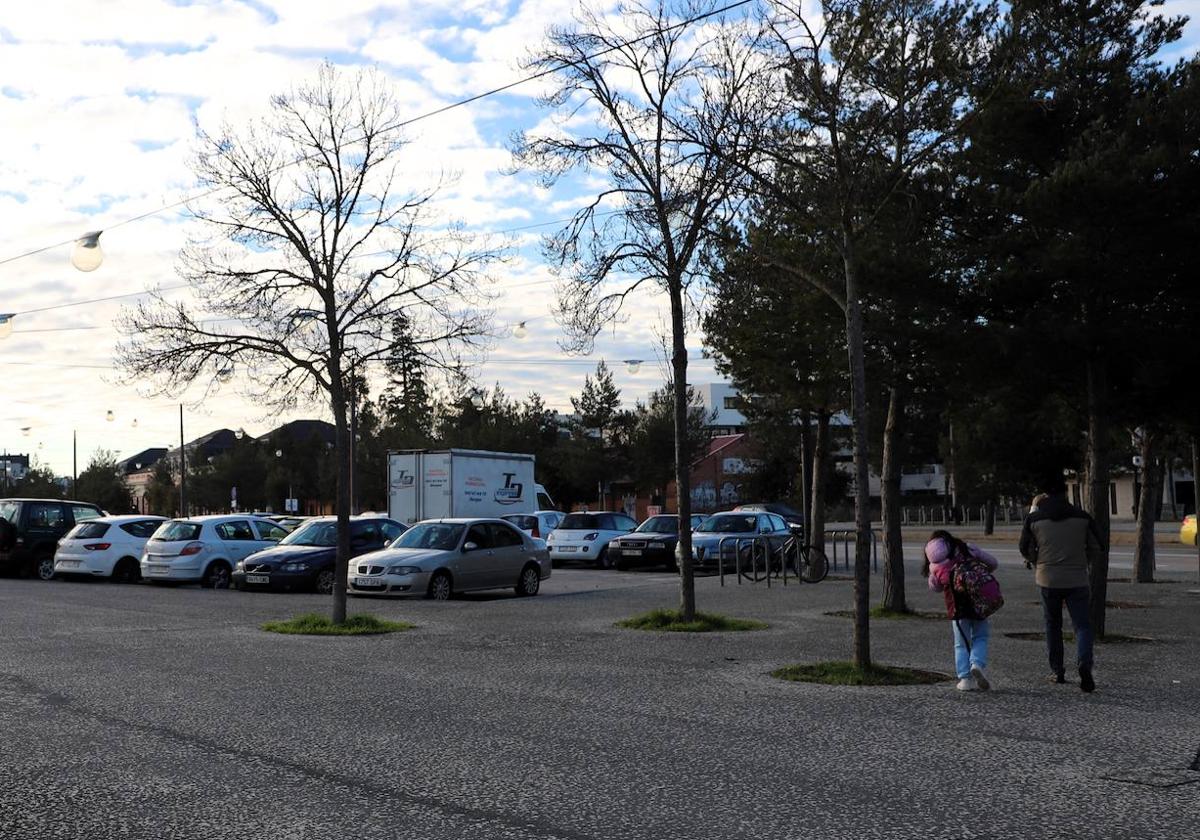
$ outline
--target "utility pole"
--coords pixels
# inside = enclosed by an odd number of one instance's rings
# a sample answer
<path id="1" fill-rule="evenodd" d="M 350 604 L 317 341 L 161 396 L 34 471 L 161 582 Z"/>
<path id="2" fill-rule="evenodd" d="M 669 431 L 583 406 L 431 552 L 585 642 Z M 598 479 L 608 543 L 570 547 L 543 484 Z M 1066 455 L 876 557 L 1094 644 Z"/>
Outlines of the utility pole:
<path id="1" fill-rule="evenodd" d="M 73 498 L 78 498 L 77 487 L 77 431 L 73 429 L 73 465 L 72 488 L 71 494 Z"/>

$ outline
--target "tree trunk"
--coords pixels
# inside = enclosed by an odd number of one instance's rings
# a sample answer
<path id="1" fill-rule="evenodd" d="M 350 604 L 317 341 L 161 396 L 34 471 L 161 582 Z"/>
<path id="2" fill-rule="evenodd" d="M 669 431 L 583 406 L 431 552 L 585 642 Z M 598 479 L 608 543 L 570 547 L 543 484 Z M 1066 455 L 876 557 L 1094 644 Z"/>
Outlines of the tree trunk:
<path id="1" fill-rule="evenodd" d="M 1195 435 L 1191 437 L 1191 445 L 1193 486 L 1193 512 L 1195 516 L 1198 529 L 1195 544 L 1197 551 L 1197 563 L 1198 579 L 1200 579 L 1200 442 Z"/>
<path id="2" fill-rule="evenodd" d="M 349 514 L 350 508 L 350 460 L 351 454 L 346 402 L 339 366 L 334 360 L 330 365 L 331 399 L 335 429 L 335 461 L 337 466 L 336 481 L 335 510 L 337 526 L 337 539 L 332 614 L 334 624 L 344 624 L 347 612 L 347 580 L 350 552 Z"/>
<path id="3" fill-rule="evenodd" d="M 800 475 L 801 514 L 806 530 L 810 528 L 812 521 L 812 514 L 811 491 L 813 468 L 812 414 L 807 409 L 801 412 L 801 452 Z"/>
<path id="4" fill-rule="evenodd" d="M 984 534 L 989 536 L 994 534 L 995 529 L 996 511 L 996 501 L 995 492 L 994 488 L 989 490 L 989 494 L 986 500 L 985 507 Z"/>
<path id="5" fill-rule="evenodd" d="M 826 488 L 830 457 L 830 412 L 822 407 L 816 413 L 817 427 L 813 458 L 812 485 L 810 497 L 811 517 L 808 534 L 809 544 L 823 552 L 825 548 L 826 498 Z"/>
<path id="6" fill-rule="evenodd" d="M 853 452 L 855 475 L 855 509 L 856 543 L 854 574 L 854 605 L 853 662 L 856 667 L 865 669 L 871 666 L 869 616 L 869 566 L 871 543 L 871 529 L 869 479 L 868 416 L 866 397 L 865 350 L 862 305 L 852 240 L 847 232 L 843 242 L 843 258 L 846 286 L 846 328 L 851 389 L 851 411 L 853 427 Z"/>
<path id="7" fill-rule="evenodd" d="M 675 443 L 675 471 L 678 501 L 679 537 L 676 550 L 678 567 L 680 571 L 680 613 L 683 621 L 693 621 L 695 614 L 695 587 L 690 523 L 690 462 L 687 420 L 688 409 L 687 354 L 681 284 L 676 277 L 669 285 L 672 328 L 672 362 L 674 397 Z"/>
<path id="8" fill-rule="evenodd" d="M 1135 554 L 1134 561 L 1134 580 L 1139 583 L 1150 583 L 1154 581 L 1155 552 L 1154 532 L 1157 516 L 1159 489 L 1162 483 L 1161 471 L 1155 463 L 1157 440 L 1157 432 L 1144 428 L 1141 437 L 1139 452 L 1142 462 L 1142 481 L 1138 501 Z"/>
<path id="9" fill-rule="evenodd" d="M 883 445 L 881 499 L 885 547 L 885 561 L 883 609 L 894 612 L 906 612 L 904 559 L 900 509 L 901 459 L 897 450 L 902 432 L 903 410 L 903 397 L 898 387 L 893 385 L 889 389 L 888 412 L 885 425 Z"/>
<path id="10" fill-rule="evenodd" d="M 1110 522 L 1108 431 L 1105 397 L 1107 392 L 1107 372 L 1104 362 L 1093 358 L 1087 362 L 1087 391 L 1088 425 L 1086 461 L 1087 481 L 1087 510 L 1093 519 L 1101 541 L 1100 561 L 1090 567 L 1091 603 L 1090 608 L 1092 628 L 1096 638 L 1103 638 L 1105 634 L 1105 609 L 1109 560 Z"/>

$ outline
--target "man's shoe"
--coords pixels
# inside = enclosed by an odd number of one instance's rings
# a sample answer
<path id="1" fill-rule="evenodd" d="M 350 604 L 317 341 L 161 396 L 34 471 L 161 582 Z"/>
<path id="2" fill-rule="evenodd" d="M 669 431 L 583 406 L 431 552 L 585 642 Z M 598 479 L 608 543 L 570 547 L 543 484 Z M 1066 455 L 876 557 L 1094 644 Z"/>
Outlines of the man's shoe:
<path id="1" fill-rule="evenodd" d="M 1091 668 L 1079 668 L 1080 680 L 1080 687 L 1082 692 L 1089 693 L 1095 691 L 1095 684 L 1092 673 Z"/>
<path id="2" fill-rule="evenodd" d="M 987 691 L 991 688 L 990 683 L 983 669 L 977 666 L 971 666 L 971 674 L 975 681 L 979 690 Z"/>
<path id="3" fill-rule="evenodd" d="M 1064 673 L 1053 673 L 1048 676 L 1047 681 L 1053 684 L 1065 684 L 1067 681 Z"/>
<path id="4" fill-rule="evenodd" d="M 956 689 L 959 691 L 968 692 L 980 690 L 976 682 L 972 677 L 968 677 L 959 680 L 956 685 Z"/>

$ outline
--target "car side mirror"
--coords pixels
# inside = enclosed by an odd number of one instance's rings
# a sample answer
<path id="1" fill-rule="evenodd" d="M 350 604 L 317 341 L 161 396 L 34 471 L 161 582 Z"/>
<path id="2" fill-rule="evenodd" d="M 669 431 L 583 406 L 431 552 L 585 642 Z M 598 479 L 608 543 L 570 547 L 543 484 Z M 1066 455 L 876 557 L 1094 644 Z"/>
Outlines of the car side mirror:
<path id="1" fill-rule="evenodd" d="M 475 542 L 469 541 L 463 544 L 462 549 L 463 553 L 475 550 L 479 547 Z"/>

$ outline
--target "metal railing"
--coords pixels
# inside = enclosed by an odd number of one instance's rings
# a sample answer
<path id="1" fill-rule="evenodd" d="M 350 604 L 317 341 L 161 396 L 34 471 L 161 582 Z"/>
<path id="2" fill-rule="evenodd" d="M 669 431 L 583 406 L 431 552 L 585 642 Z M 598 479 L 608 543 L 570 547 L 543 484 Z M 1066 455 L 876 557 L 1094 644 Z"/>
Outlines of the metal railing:
<path id="1" fill-rule="evenodd" d="M 959 524 L 966 525 L 975 524 L 984 525 L 987 515 L 987 505 L 963 506 L 927 505 L 929 506 L 905 506 L 901 508 L 901 517 L 902 525 L 938 525 Z M 995 518 L 996 523 L 1010 524 L 1023 522 L 1024 511 L 1017 505 L 996 505 Z"/>
<path id="2" fill-rule="evenodd" d="M 730 559 L 734 568 L 733 574 L 739 586 L 743 583 L 743 578 L 748 576 L 755 583 L 765 580 L 769 589 L 772 584 L 772 577 L 778 578 L 786 587 L 789 581 L 789 558 L 795 563 L 791 570 L 791 577 L 799 581 L 798 571 L 801 566 L 803 546 L 797 538 L 785 540 L 782 545 L 774 545 L 776 538 L 761 536 L 726 536 L 718 542 L 715 561 L 721 586 L 725 586 L 726 566 Z M 772 562 L 778 557 L 778 568 L 772 569 Z M 796 557 L 788 558 L 793 551 Z M 701 563 L 706 558 L 700 556 Z M 760 565 L 762 573 L 760 578 Z"/>
<path id="3" fill-rule="evenodd" d="M 826 543 L 832 545 L 832 551 L 828 554 L 830 561 L 830 570 L 838 570 L 839 544 L 842 549 L 842 557 L 847 570 L 851 570 L 853 566 L 853 558 L 852 547 L 856 545 L 857 531 L 849 529 L 825 530 Z M 879 570 L 879 552 L 880 532 L 872 528 L 871 532 L 872 546 L 872 571 L 877 574 Z"/>

